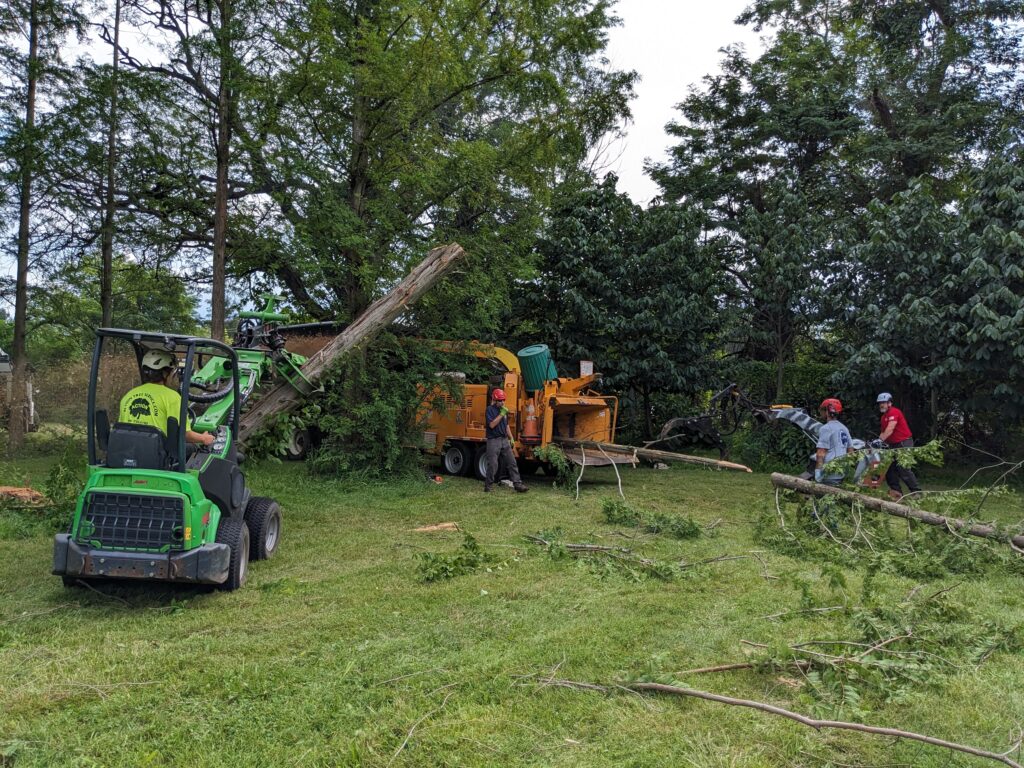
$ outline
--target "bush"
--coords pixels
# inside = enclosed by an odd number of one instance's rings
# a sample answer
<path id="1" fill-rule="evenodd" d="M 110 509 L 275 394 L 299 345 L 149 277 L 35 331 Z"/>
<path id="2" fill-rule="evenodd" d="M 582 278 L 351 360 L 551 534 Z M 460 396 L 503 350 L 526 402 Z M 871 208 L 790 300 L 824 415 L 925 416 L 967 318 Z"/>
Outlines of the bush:
<path id="1" fill-rule="evenodd" d="M 86 463 L 83 447 L 79 439 L 72 437 L 60 441 L 60 458 L 50 469 L 41 489 L 45 498 L 32 502 L 6 497 L 0 497 L 0 539 L 19 538 L 51 534 L 61 530 L 66 530 L 72 518 L 77 498 L 83 483 L 82 471 Z M 0 485 L 27 486 L 27 478 L 19 474 L 8 465 L 0 474 Z"/>
<path id="2" fill-rule="evenodd" d="M 372 476 L 413 470 L 421 466 L 422 425 L 417 423 L 416 414 L 425 399 L 433 395 L 423 387 L 423 382 L 436 382 L 436 372 L 451 369 L 451 356 L 437 351 L 427 342 L 388 335 L 381 336 L 371 347 L 348 354 L 323 381 L 324 393 L 318 402 L 319 410 L 317 426 L 322 434 L 322 443 L 308 461 L 311 471 L 320 474 L 336 475 L 358 473 Z M 455 386 L 450 378 L 445 378 L 445 386 Z"/>

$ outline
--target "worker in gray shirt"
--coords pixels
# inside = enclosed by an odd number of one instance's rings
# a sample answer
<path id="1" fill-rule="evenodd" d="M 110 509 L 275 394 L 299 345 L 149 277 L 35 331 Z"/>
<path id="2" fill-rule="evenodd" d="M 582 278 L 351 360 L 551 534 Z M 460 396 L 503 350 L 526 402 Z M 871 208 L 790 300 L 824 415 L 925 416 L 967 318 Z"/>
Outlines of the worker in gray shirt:
<path id="1" fill-rule="evenodd" d="M 825 421 L 820 430 L 816 447 L 816 467 L 814 475 L 815 482 L 838 486 L 845 476 L 841 473 L 825 475 L 823 468 L 825 464 L 835 459 L 855 452 L 849 432 L 839 419 L 839 415 L 842 411 L 842 402 L 834 398 L 828 398 L 821 403 L 820 410 Z"/>

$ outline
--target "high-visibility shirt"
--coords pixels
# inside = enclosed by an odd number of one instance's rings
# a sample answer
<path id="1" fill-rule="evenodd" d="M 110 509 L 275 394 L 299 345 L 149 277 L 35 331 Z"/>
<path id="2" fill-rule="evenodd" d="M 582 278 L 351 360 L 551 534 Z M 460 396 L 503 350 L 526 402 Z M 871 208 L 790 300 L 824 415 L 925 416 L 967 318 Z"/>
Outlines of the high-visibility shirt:
<path id="1" fill-rule="evenodd" d="M 166 436 L 168 418 L 180 419 L 181 399 L 179 392 L 160 383 L 144 383 L 125 394 L 120 403 L 119 422 L 131 424 L 154 426 Z M 186 416 L 185 430 L 191 429 L 191 423 Z"/>

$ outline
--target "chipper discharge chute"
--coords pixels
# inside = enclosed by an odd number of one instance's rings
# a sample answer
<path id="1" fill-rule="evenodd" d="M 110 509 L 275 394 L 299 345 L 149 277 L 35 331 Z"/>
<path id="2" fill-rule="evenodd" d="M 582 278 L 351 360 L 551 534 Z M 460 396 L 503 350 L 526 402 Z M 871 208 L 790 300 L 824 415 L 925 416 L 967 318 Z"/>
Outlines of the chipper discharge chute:
<path id="1" fill-rule="evenodd" d="M 252 496 L 239 465 L 243 458 L 236 447 L 240 405 L 274 363 L 265 350 L 236 349 L 217 341 L 189 336 L 100 328 L 93 354 L 87 412 L 88 477 L 78 499 L 69 533 L 56 535 L 52 570 L 68 585 L 95 579 L 143 579 L 216 585 L 230 591 L 245 584 L 249 561 L 272 557 L 279 546 L 282 514 L 274 499 Z M 180 398 L 180 411 L 161 415 L 161 427 L 116 421 L 112 425 L 109 413 L 142 373 L 144 356 L 155 351 L 169 352 L 180 365 L 176 381 Z M 211 445 L 187 445 L 186 433 L 213 434 Z M 130 416 L 137 416 L 152 406 L 141 399 L 128 405 Z M 120 346 L 127 355 L 107 355 L 107 342 Z"/>

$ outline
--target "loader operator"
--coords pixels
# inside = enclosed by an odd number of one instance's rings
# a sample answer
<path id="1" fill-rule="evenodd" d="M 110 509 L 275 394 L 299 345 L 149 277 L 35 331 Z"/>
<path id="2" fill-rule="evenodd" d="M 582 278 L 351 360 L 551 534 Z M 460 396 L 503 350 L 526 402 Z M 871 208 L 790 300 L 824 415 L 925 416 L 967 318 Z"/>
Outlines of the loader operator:
<path id="1" fill-rule="evenodd" d="M 486 410 L 486 447 L 487 469 L 484 491 L 490 492 L 503 462 L 506 467 L 516 492 L 523 493 L 529 489 L 522 482 L 512 447 L 512 441 L 508 425 L 508 410 L 505 405 L 506 396 L 502 389 L 496 387 L 491 394 L 491 403 Z"/>
<path id="2" fill-rule="evenodd" d="M 849 431 L 839 419 L 839 415 L 842 411 L 842 404 L 840 400 L 833 398 L 828 398 L 821 403 L 820 410 L 827 422 L 821 427 L 816 445 L 816 466 L 814 474 L 815 482 L 838 486 L 844 477 L 843 473 L 825 475 L 824 470 L 824 465 L 833 460 L 854 452 Z"/>
<path id="3" fill-rule="evenodd" d="M 880 438 L 888 448 L 908 448 L 914 445 L 911 432 L 903 413 L 892 404 L 892 395 L 887 392 L 879 393 L 876 401 L 879 406 L 881 416 L 880 429 Z M 921 492 L 921 488 L 913 471 L 908 468 L 902 467 L 894 460 L 890 465 L 885 476 L 891 498 L 897 501 L 902 498 L 901 481 L 906 484 L 910 492 L 915 493 Z"/>
<path id="4" fill-rule="evenodd" d="M 161 350 L 149 350 L 144 354 L 141 365 L 143 383 L 125 394 L 120 404 L 119 422 L 157 427 L 166 437 L 169 418 L 178 418 L 181 410 L 181 396 L 175 384 L 178 374 L 177 359 L 172 353 Z M 210 433 L 198 433 L 191 430 L 191 424 L 186 421 L 185 430 L 186 442 L 206 446 L 212 445 L 216 437 Z"/>

